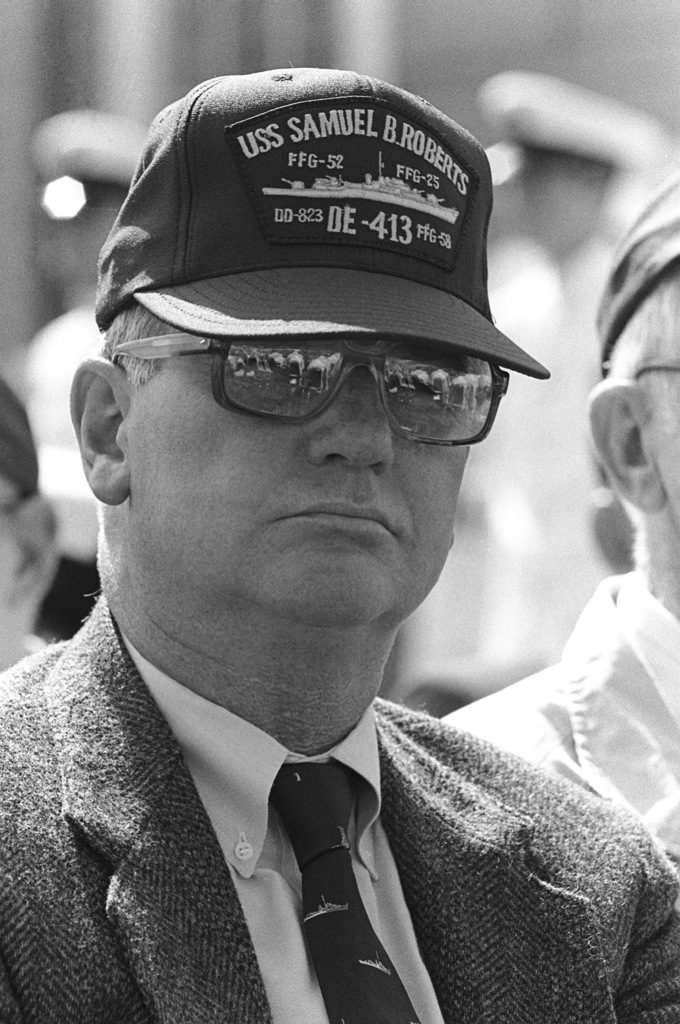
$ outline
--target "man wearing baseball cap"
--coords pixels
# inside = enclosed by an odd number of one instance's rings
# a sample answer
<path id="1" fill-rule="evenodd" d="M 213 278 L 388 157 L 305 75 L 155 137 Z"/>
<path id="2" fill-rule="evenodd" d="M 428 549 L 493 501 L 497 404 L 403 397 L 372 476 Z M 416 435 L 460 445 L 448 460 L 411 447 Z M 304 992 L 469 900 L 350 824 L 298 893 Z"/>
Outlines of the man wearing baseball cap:
<path id="1" fill-rule="evenodd" d="M 38 489 L 38 459 L 26 412 L 18 397 L 5 381 L 0 377 L 0 669 L 7 669 L 39 644 L 33 633 L 41 603 L 52 581 L 56 569 L 55 518 L 51 505 Z"/>
<path id="2" fill-rule="evenodd" d="M 576 780 L 600 794 L 633 807 L 662 841 L 674 860 L 680 863 L 680 566 L 678 556 L 680 509 L 680 423 L 678 412 L 680 369 L 677 325 L 680 317 L 680 178 L 674 176 L 643 211 L 618 248 L 600 306 L 598 321 L 603 378 L 590 396 L 590 425 L 594 445 L 611 487 L 625 507 L 633 525 L 635 571 L 603 581 L 588 604 L 567 644 L 560 664 L 451 716 L 451 721 Z"/>
<path id="3" fill-rule="evenodd" d="M 650 836 L 628 815 L 428 718 L 375 698 L 397 627 L 433 587 L 452 541 L 454 510 L 469 446 L 488 433 L 511 369 L 540 378 L 548 372 L 494 328 L 487 305 L 485 239 L 492 197 L 488 164 L 476 140 L 425 101 L 379 81 L 345 71 L 286 69 L 205 82 L 157 116 L 124 206 L 102 252 L 97 316 L 106 337 L 102 357 L 84 362 L 73 381 L 72 409 L 86 473 L 102 510 L 99 560 L 104 596 L 78 636 L 3 681 L 2 813 L 4 819 L 0 1006 L 6 1020 L 339 1022 L 659 1021 L 680 1009 L 680 941 L 673 907 L 677 879 Z"/>

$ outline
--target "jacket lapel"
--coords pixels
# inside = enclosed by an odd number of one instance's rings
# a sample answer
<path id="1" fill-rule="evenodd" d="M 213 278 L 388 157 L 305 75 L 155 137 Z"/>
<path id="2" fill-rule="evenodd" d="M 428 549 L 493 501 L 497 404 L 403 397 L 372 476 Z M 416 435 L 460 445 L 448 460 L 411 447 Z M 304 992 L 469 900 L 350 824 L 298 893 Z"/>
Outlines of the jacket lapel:
<path id="1" fill-rule="evenodd" d="M 586 900 L 551 883 L 532 852 L 532 826 L 528 820 L 484 794 L 483 790 L 425 753 L 422 747 L 401 740 L 399 748 L 381 742 L 382 818 L 396 862 L 422 954 L 447 1024 L 485 1024 L 520 1021 L 524 1024 L 592 1024 L 615 1021 L 595 924 Z"/>
<path id="2" fill-rule="evenodd" d="M 238 897 L 217 841 L 174 738 L 128 656 L 105 605 L 101 603 L 47 681 L 47 694 L 59 749 L 63 783 L 63 814 L 111 869 L 105 912 L 125 951 L 131 970 L 154 1018 L 160 1022 L 223 1022 L 267 1024 L 271 1019 L 262 979 Z"/>

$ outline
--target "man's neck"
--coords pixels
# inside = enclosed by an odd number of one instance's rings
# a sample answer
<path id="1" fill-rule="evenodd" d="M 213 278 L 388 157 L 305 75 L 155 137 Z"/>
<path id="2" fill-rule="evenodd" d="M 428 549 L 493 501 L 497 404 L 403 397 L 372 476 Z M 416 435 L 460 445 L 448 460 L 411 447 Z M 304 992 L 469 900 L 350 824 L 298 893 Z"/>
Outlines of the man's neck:
<path id="1" fill-rule="evenodd" d="M 143 657 L 172 678 L 211 701 L 254 724 L 293 751 L 309 755 L 323 752 L 339 742 L 354 726 L 378 692 L 385 663 L 393 642 L 393 634 L 379 636 L 374 629 L 334 630 L 288 622 L 275 625 L 258 620 L 255 630 L 229 620 L 208 626 L 194 623 L 188 637 L 165 620 L 161 625 L 147 617 L 134 616 L 114 607 L 113 611 L 125 636 Z"/>
<path id="2" fill-rule="evenodd" d="M 646 531 L 638 545 L 638 570 L 642 575 L 651 594 L 672 614 L 680 621 L 680 561 L 678 532 L 675 528 L 675 518 L 671 513 L 670 505 L 668 505 L 664 516 L 654 523 L 648 523 Z"/>

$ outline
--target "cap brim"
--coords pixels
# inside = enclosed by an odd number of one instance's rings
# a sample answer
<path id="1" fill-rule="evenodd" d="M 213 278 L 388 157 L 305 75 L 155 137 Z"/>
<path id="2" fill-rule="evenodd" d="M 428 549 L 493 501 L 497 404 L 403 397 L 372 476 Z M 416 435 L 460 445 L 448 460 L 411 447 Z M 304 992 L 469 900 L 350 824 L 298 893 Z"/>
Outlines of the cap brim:
<path id="1" fill-rule="evenodd" d="M 263 270 L 201 280 L 171 287 L 135 292 L 135 299 L 160 319 L 183 331 L 211 336 L 274 337 L 309 335 L 379 334 L 390 338 L 438 343 L 489 360 L 501 366 L 542 380 L 550 377 L 549 371 L 505 336 L 477 310 L 450 293 L 414 281 L 365 271 L 314 267 Z"/>

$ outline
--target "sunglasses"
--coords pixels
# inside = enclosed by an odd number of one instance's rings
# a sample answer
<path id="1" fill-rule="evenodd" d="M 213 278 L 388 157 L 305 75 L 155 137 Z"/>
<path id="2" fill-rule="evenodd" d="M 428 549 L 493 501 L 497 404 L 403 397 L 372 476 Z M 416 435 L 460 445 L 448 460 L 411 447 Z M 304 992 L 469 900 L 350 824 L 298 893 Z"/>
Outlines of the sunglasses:
<path id="1" fill-rule="evenodd" d="M 377 383 L 381 403 L 393 432 L 414 442 L 449 446 L 474 444 L 484 439 L 491 429 L 500 400 L 508 388 L 509 375 L 485 360 L 436 346 L 382 340 L 374 342 L 318 337 L 301 340 L 201 338 L 186 334 L 170 334 L 123 342 L 115 350 L 114 361 L 124 354 L 148 360 L 203 353 L 212 355 L 212 394 L 220 407 L 290 423 L 303 423 L 321 414 L 332 403 L 346 379 L 355 367 L 368 367 Z"/>

